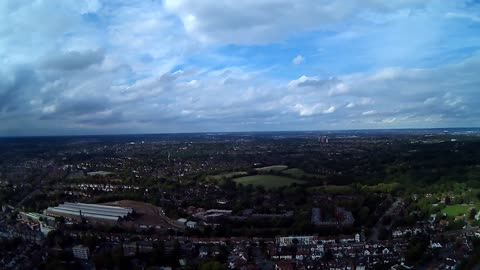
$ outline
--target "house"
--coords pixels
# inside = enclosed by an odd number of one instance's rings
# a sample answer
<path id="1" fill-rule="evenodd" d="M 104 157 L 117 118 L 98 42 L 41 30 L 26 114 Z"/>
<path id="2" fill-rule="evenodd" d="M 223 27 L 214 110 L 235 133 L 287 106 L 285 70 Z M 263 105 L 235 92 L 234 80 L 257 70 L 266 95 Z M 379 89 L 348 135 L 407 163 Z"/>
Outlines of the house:
<path id="1" fill-rule="evenodd" d="M 184 218 L 181 218 L 177 219 L 177 222 L 181 223 L 183 226 L 187 221 L 188 220 Z"/>
<path id="2" fill-rule="evenodd" d="M 88 260 L 89 256 L 89 248 L 85 246 L 81 245 L 77 245 L 72 248 L 73 256 L 76 258 L 84 260 Z"/>
<path id="3" fill-rule="evenodd" d="M 322 258 L 324 254 L 324 248 L 323 244 L 317 244 L 317 245 L 313 247 L 310 249 L 311 253 L 311 257 L 313 260 Z"/>
<path id="4" fill-rule="evenodd" d="M 137 243 L 135 242 L 127 242 L 122 245 L 123 249 L 123 252 L 124 256 L 130 257 L 131 256 L 135 256 L 137 253 Z"/>
<path id="5" fill-rule="evenodd" d="M 197 227 L 197 222 L 192 221 L 188 221 L 187 223 L 186 221 L 186 226 L 187 228 L 196 229 Z"/>
<path id="6" fill-rule="evenodd" d="M 138 249 L 139 253 L 149 253 L 153 251 L 153 244 L 151 242 L 145 241 L 143 241 L 138 243 Z"/>
<path id="7" fill-rule="evenodd" d="M 358 234 L 355 234 L 355 242 L 359 243 L 361 240 L 360 234 L 356 233 Z"/>
<path id="8" fill-rule="evenodd" d="M 199 250 L 199 257 L 204 258 L 208 256 L 209 254 L 209 248 L 206 246 L 201 246 Z"/>

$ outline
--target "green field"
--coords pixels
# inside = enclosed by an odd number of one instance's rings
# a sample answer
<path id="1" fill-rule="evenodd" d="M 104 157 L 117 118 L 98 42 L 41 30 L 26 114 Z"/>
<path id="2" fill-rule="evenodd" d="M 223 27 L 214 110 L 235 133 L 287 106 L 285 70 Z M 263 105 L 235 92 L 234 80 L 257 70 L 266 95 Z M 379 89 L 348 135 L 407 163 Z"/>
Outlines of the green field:
<path id="1" fill-rule="evenodd" d="M 453 217 L 465 214 L 469 215 L 469 209 L 475 206 L 464 204 L 457 204 L 455 205 L 449 205 L 445 207 L 445 208 L 441 210 L 441 213 L 445 213 L 449 216 L 451 216 Z"/>
<path id="2" fill-rule="evenodd" d="M 268 189 L 277 187 L 288 186 L 294 183 L 302 184 L 306 182 L 288 177 L 272 175 L 253 175 L 251 176 L 246 176 L 234 179 L 235 182 L 240 184 L 247 185 L 262 186 Z"/>
<path id="3" fill-rule="evenodd" d="M 267 172 L 270 171 L 282 171 L 288 168 L 288 166 L 284 165 L 274 165 L 272 166 L 263 167 L 259 168 L 256 168 L 257 171 Z"/>
<path id="4" fill-rule="evenodd" d="M 305 175 L 305 172 L 303 170 L 296 168 L 290 168 L 292 169 L 287 169 L 282 171 L 283 174 L 286 174 L 296 178 L 299 178 Z"/>
<path id="5" fill-rule="evenodd" d="M 215 175 L 211 175 L 207 176 L 207 180 L 216 180 L 218 181 L 223 179 L 224 178 L 231 178 L 243 176 L 248 174 L 245 172 L 229 172 L 231 173 L 227 173 Z"/>
<path id="6" fill-rule="evenodd" d="M 307 173 L 301 169 L 297 168 L 292 168 L 288 169 L 281 171 L 282 173 L 295 178 L 308 177 L 315 178 L 319 179 L 323 177 L 320 176 L 315 174 Z"/>

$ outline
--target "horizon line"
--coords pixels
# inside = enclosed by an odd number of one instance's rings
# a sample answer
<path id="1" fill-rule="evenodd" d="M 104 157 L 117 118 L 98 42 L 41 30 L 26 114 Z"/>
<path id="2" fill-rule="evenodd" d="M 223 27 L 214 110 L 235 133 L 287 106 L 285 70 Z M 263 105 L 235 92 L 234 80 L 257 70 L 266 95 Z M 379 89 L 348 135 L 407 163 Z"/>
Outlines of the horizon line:
<path id="1" fill-rule="evenodd" d="M 54 134 L 50 135 L 18 135 L 6 136 L 0 135 L 0 138 L 34 138 L 57 137 L 82 137 L 105 136 L 118 136 L 153 135 L 164 135 L 187 134 L 208 134 L 212 133 L 214 134 L 255 133 L 279 133 L 283 132 L 288 133 L 293 133 L 297 132 L 301 133 L 310 132 L 337 132 L 360 131 L 397 131 L 418 130 L 416 131 L 425 130 L 436 130 L 469 129 L 480 129 L 480 127 L 428 127 L 424 128 L 369 128 L 347 129 L 329 129 L 307 130 L 285 130 L 257 131 L 210 131 L 188 132 L 169 132 L 147 133 L 126 133 L 92 134 L 81 134 L 59 135 Z"/>

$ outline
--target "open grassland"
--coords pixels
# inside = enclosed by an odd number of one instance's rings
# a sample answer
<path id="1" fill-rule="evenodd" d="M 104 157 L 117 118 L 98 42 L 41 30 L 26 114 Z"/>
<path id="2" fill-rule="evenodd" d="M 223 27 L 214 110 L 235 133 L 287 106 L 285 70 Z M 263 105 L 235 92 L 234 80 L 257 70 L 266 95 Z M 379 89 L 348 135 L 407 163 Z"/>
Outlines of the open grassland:
<path id="1" fill-rule="evenodd" d="M 265 172 L 272 171 L 282 171 L 288 168 L 288 166 L 284 165 L 274 165 L 272 166 L 263 167 L 259 168 L 256 168 L 257 171 Z"/>
<path id="2" fill-rule="evenodd" d="M 247 185 L 262 186 L 268 189 L 280 187 L 284 186 L 288 186 L 294 183 L 301 184 L 305 183 L 305 181 L 298 180 L 293 178 L 283 176 L 269 175 L 253 175 L 251 176 L 246 176 L 234 179 L 235 182 L 240 184 Z"/>
<path id="3" fill-rule="evenodd" d="M 238 177 L 247 175 L 247 172 L 229 172 L 231 173 L 227 173 L 215 175 L 211 175 L 207 176 L 207 180 L 214 180 L 219 181 L 223 179 L 226 179 Z"/>

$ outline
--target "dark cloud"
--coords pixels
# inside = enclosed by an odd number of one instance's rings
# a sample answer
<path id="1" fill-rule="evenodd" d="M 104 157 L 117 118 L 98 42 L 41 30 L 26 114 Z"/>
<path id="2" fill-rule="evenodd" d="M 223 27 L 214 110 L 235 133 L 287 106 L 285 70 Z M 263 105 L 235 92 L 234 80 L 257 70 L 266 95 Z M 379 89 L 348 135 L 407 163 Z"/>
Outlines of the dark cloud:
<path id="1" fill-rule="evenodd" d="M 25 66 L 19 66 L 7 72 L 10 74 L 4 74 L 0 73 L 0 112 L 11 112 L 20 110 L 25 104 L 38 84 L 39 80 L 36 73 L 30 68 Z"/>
<path id="2" fill-rule="evenodd" d="M 89 50 L 85 51 L 72 51 L 55 55 L 49 55 L 45 61 L 44 61 L 42 66 L 45 68 L 59 70 L 65 70 L 67 71 L 84 69 L 89 67 L 92 65 L 101 63 L 104 59 L 104 53 L 99 50 Z"/>

